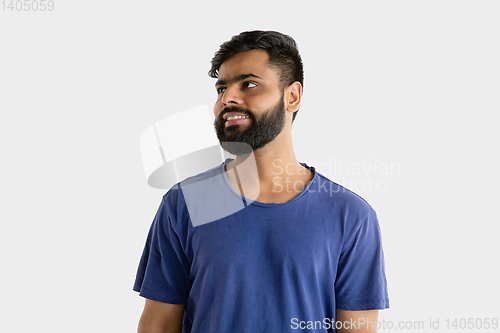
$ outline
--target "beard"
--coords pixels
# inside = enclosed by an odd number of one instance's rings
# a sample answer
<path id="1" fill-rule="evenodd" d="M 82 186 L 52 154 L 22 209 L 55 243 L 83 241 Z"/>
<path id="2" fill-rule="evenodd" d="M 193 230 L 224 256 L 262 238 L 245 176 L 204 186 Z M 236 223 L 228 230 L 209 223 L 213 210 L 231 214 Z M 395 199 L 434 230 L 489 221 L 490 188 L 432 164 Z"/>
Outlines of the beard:
<path id="1" fill-rule="evenodd" d="M 235 106 L 228 107 L 224 108 L 215 121 L 214 125 L 216 133 L 222 148 L 232 154 L 238 156 L 251 153 L 253 151 L 263 147 L 274 140 L 280 134 L 283 129 L 285 124 L 286 114 L 283 97 L 283 95 L 275 107 L 265 112 L 258 120 L 251 110 Z M 229 112 L 237 112 L 242 113 L 248 116 L 251 124 L 245 129 L 241 129 L 241 125 L 233 125 L 226 128 L 223 115 Z"/>

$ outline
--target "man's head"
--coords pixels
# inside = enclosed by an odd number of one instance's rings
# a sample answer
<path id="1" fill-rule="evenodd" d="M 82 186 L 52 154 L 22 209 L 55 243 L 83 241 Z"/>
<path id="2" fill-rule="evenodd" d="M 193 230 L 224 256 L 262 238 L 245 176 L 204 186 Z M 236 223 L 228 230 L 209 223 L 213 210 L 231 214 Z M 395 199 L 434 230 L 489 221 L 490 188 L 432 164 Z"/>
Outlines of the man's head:
<path id="1" fill-rule="evenodd" d="M 219 50 L 215 54 L 211 62 L 211 68 L 207 75 L 213 78 L 218 78 L 220 65 L 234 54 L 254 50 L 265 50 L 269 57 L 269 66 L 276 70 L 279 76 L 280 86 L 282 90 L 294 82 L 299 82 L 303 88 L 304 75 L 302 60 L 294 39 L 287 35 L 274 31 L 263 31 L 256 30 L 241 33 L 232 37 L 232 38 L 221 45 Z M 298 110 L 293 115 L 293 121 L 298 113 Z"/>
<path id="2" fill-rule="evenodd" d="M 295 43 L 290 37 L 276 32 L 253 31 L 234 36 L 231 40 L 223 44 L 212 60 L 212 68 L 208 75 L 218 79 L 216 86 L 218 98 L 213 110 L 216 117 L 215 126 L 220 142 L 243 142 L 251 147 L 251 151 L 236 149 L 237 145 L 222 147 L 236 155 L 244 154 L 262 147 L 276 138 L 282 131 L 285 126 L 286 118 L 291 123 L 295 117 L 300 104 L 303 80 L 302 62 Z M 237 119 L 242 116 L 247 118 Z"/>

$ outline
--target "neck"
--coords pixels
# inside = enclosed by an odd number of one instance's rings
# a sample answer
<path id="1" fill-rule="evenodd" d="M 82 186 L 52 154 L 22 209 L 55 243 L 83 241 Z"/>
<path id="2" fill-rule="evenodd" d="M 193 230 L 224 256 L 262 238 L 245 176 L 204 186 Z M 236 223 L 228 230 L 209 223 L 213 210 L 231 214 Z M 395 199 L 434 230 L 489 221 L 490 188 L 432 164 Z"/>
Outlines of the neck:
<path id="1" fill-rule="evenodd" d="M 242 155 L 235 158 L 235 160 L 226 164 L 226 174 L 234 190 L 245 197 L 262 202 L 286 202 L 301 192 L 313 176 L 312 172 L 299 164 L 294 152 L 290 134 L 286 132 L 282 132 L 274 141 L 250 154 Z"/>

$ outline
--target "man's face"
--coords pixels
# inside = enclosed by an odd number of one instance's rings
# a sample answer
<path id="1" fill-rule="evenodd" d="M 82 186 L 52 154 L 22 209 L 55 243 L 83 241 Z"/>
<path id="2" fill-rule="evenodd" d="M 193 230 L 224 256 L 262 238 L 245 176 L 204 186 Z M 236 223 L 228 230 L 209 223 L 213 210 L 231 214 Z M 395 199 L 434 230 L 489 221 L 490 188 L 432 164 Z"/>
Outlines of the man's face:
<path id="1" fill-rule="evenodd" d="M 214 124 L 221 146 L 226 150 L 235 155 L 242 155 L 263 147 L 277 137 L 284 128 L 286 115 L 282 91 L 279 86 L 279 81 L 276 71 L 268 66 L 268 56 L 266 52 L 261 50 L 252 50 L 252 51 L 235 54 L 224 62 L 219 69 L 219 75 L 216 87 L 218 98 L 214 108 L 214 112 L 216 119 Z"/>

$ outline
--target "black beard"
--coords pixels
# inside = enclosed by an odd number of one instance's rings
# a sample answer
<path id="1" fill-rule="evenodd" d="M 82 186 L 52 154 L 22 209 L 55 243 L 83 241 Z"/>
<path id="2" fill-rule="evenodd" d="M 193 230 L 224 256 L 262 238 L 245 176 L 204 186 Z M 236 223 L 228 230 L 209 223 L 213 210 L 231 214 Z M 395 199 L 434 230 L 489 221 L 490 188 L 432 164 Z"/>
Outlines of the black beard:
<path id="1" fill-rule="evenodd" d="M 258 121 L 251 110 L 235 106 L 227 107 L 220 113 L 214 124 L 217 135 L 222 148 L 232 154 L 238 156 L 246 154 L 263 147 L 275 139 L 280 134 L 283 129 L 285 124 L 286 114 L 283 97 L 281 95 L 281 99 L 273 109 L 268 110 Z M 245 130 L 241 130 L 240 125 L 232 125 L 225 129 L 225 121 L 222 116 L 229 112 L 238 112 L 249 116 L 251 123 Z"/>

